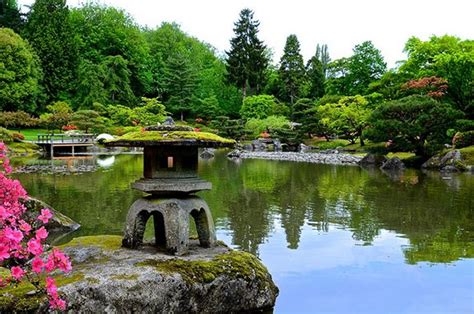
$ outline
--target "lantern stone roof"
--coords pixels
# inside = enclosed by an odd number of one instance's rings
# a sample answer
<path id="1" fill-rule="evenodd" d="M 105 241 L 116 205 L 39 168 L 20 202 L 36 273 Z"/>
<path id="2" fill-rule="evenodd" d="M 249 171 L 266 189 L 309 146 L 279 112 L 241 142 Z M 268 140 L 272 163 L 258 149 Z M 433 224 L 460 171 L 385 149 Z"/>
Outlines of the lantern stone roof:
<path id="1" fill-rule="evenodd" d="M 218 135 L 206 132 L 196 132 L 191 128 L 186 126 L 166 125 L 161 125 L 163 126 L 148 127 L 141 131 L 127 133 L 122 136 L 115 139 L 106 141 L 105 146 L 143 147 L 148 146 L 186 146 L 209 147 L 231 147 L 235 145 L 235 141 L 218 136 Z"/>

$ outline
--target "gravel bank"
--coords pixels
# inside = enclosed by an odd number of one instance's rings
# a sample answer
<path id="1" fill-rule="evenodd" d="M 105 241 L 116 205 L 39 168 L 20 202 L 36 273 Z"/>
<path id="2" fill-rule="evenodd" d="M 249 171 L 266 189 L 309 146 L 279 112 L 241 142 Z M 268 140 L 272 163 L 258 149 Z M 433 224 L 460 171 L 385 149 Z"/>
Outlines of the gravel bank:
<path id="1" fill-rule="evenodd" d="M 255 159 L 278 160 L 300 162 L 319 163 L 323 164 L 346 165 L 357 165 L 362 158 L 363 157 L 348 154 L 340 153 L 333 153 L 329 154 L 323 153 L 311 153 L 289 152 L 253 152 L 241 151 L 239 157 L 243 159 Z"/>

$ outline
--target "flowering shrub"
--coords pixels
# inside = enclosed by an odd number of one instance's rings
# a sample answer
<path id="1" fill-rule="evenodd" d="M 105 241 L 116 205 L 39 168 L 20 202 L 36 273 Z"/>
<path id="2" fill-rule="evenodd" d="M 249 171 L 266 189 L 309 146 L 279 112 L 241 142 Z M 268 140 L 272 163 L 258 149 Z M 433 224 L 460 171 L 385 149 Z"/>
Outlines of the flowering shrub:
<path id="1" fill-rule="evenodd" d="M 17 132 L 12 132 L 11 135 L 12 135 L 13 141 L 18 142 L 20 142 L 24 140 L 25 138 L 26 137 L 22 134 Z"/>
<path id="2" fill-rule="evenodd" d="M 62 127 L 62 130 L 65 131 L 78 130 L 78 127 L 74 125 L 66 125 Z"/>
<path id="3" fill-rule="evenodd" d="M 40 215 L 36 218 L 27 219 L 25 213 L 26 209 L 22 202 L 28 195 L 19 181 L 10 179 L 6 176 L 12 171 L 6 153 L 7 149 L 4 143 L 0 141 L 0 266 L 10 269 L 10 276 L 0 277 L 0 288 L 8 286 L 14 286 L 26 279 L 41 292 L 46 292 L 51 309 L 65 310 L 66 306 L 65 300 L 60 299 L 54 279 L 49 274 L 57 269 L 68 273 L 71 269 L 70 258 L 57 248 L 53 248 L 51 252 L 45 253 L 47 247 L 45 243 L 48 233 L 44 226 L 53 217 L 50 209 L 42 209 Z M 46 277 L 44 287 L 41 281 Z"/>

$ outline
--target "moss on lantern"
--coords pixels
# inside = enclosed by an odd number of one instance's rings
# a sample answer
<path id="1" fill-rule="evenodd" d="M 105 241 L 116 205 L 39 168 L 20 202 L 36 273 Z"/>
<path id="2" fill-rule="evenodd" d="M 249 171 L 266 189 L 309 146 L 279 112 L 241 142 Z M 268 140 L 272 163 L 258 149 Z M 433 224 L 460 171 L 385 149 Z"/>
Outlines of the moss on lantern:
<path id="1" fill-rule="evenodd" d="M 217 144 L 221 144 L 223 146 L 230 146 L 235 144 L 235 140 L 227 139 L 211 133 L 206 132 L 184 131 L 141 131 L 135 132 L 128 133 L 122 136 L 115 139 L 106 141 L 109 146 L 113 146 L 114 143 L 123 143 L 128 141 L 133 142 L 176 142 L 194 140 L 198 142 L 213 142 Z"/>

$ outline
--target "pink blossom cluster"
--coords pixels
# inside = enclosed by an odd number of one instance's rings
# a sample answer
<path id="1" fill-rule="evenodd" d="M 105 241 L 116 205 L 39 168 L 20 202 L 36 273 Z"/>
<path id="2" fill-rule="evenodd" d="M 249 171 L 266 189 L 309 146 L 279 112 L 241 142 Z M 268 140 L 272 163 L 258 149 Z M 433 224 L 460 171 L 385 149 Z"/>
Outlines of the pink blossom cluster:
<path id="1" fill-rule="evenodd" d="M 6 154 L 7 148 L 4 143 L 0 142 L 0 266 L 10 269 L 10 276 L 0 277 L 0 288 L 10 285 L 16 285 L 26 278 L 38 289 L 46 292 L 49 300 L 51 309 L 66 310 L 66 302 L 59 297 L 54 279 L 47 275 L 57 269 L 64 272 L 68 272 L 72 269 L 69 257 L 55 247 L 49 252 L 44 252 L 47 247 L 45 243 L 48 233 L 44 226 L 53 216 L 49 209 L 42 209 L 40 215 L 35 219 L 27 219 L 25 213 L 26 209 L 22 202 L 28 195 L 18 180 L 14 180 L 6 176 L 12 171 Z M 44 288 L 39 282 L 46 276 Z"/>

